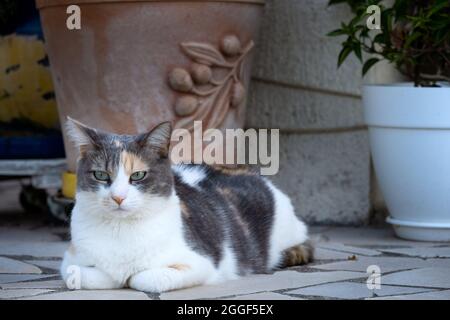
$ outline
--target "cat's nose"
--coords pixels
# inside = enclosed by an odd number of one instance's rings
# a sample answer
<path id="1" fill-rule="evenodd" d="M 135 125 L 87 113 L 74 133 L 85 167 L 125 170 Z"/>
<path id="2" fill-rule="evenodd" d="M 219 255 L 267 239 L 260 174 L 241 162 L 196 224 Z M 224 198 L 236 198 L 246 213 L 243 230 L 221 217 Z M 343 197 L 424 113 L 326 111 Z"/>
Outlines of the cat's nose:
<path id="1" fill-rule="evenodd" d="M 123 202 L 125 198 L 124 198 L 117 196 L 111 196 L 112 199 L 119 205 Z"/>

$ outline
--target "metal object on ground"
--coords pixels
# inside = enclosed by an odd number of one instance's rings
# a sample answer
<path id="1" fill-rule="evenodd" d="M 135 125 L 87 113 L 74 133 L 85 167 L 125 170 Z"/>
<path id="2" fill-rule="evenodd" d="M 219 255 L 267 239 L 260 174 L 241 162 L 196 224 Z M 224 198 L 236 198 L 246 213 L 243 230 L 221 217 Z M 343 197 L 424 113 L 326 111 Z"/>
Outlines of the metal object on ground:
<path id="1" fill-rule="evenodd" d="M 58 221 L 67 222 L 74 202 L 73 198 L 65 198 L 56 193 L 63 185 L 61 177 L 66 169 L 66 159 L 24 160 L 18 159 L 16 160 L 0 160 L 0 177 L 13 178 L 30 178 L 31 184 L 23 186 L 19 197 L 21 205 L 26 212 L 39 213 L 48 213 Z"/>

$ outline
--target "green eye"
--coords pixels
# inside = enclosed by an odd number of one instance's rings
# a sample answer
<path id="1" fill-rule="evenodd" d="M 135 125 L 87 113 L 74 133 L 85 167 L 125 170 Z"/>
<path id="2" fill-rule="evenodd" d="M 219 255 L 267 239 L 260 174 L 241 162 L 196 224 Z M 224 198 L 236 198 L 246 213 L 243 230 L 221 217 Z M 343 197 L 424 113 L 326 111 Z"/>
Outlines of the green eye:
<path id="1" fill-rule="evenodd" d="M 93 171 L 94 178 L 100 181 L 106 181 L 110 180 L 110 177 L 108 173 L 104 171 Z"/>
<path id="2" fill-rule="evenodd" d="M 135 172 L 130 176 L 130 180 L 133 181 L 139 181 L 143 179 L 146 175 L 146 172 L 144 171 L 137 171 L 139 172 Z"/>

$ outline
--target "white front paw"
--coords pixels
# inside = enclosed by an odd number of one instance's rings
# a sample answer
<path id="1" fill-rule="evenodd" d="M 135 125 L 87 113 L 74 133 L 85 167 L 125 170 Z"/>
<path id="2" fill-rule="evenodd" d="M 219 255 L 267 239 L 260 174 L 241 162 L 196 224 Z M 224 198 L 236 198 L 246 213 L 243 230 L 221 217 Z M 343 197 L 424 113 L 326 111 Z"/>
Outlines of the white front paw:
<path id="1" fill-rule="evenodd" d="M 74 265 L 69 265 L 66 269 L 66 275 L 64 278 L 66 284 L 68 288 L 73 290 L 86 289 L 112 289 L 121 288 L 122 286 L 120 283 L 112 279 L 109 275 L 102 271 L 94 267 L 86 267 Z"/>
<path id="2" fill-rule="evenodd" d="M 161 272 L 155 272 L 151 270 L 147 270 L 136 274 L 130 277 L 128 283 L 129 287 L 136 290 L 140 291 L 149 292 L 160 293 L 167 290 L 163 284 L 162 278 L 160 280 Z"/>
<path id="3" fill-rule="evenodd" d="M 68 289 L 73 290 L 78 290 L 82 289 L 82 280 L 81 267 L 77 265 L 69 265 L 67 266 L 63 266 L 61 272 L 62 270 L 62 275 L 65 283 Z"/>

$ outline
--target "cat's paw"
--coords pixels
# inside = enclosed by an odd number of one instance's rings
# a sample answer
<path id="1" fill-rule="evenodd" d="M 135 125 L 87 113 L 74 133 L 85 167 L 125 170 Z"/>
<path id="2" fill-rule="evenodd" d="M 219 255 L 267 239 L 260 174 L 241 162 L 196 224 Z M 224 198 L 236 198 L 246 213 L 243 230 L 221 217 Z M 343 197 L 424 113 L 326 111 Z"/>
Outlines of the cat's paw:
<path id="1" fill-rule="evenodd" d="M 88 268 L 82 268 L 81 289 L 117 289 L 123 286 L 118 282 L 113 279 L 107 274 L 100 270 L 92 267 Z"/>
<path id="2" fill-rule="evenodd" d="M 161 269 L 156 269 L 146 270 L 129 277 L 128 284 L 130 288 L 140 291 L 149 292 L 159 293 L 175 289 L 181 287 L 181 282 L 180 275 L 172 270 L 163 268 Z"/>
<path id="3" fill-rule="evenodd" d="M 136 274 L 130 277 L 128 281 L 128 286 L 133 289 L 140 291 L 149 292 L 160 293 L 164 291 L 164 287 L 162 285 L 161 281 L 158 280 L 156 274 L 150 270 L 146 270 L 146 271 Z"/>
<path id="4" fill-rule="evenodd" d="M 73 290 L 84 289 L 90 290 L 97 289 L 117 289 L 123 287 L 120 283 L 111 278 L 108 274 L 94 267 L 88 267 L 73 265 L 69 265 L 66 271 L 66 275 L 64 278 L 65 283 L 68 288 Z"/>

